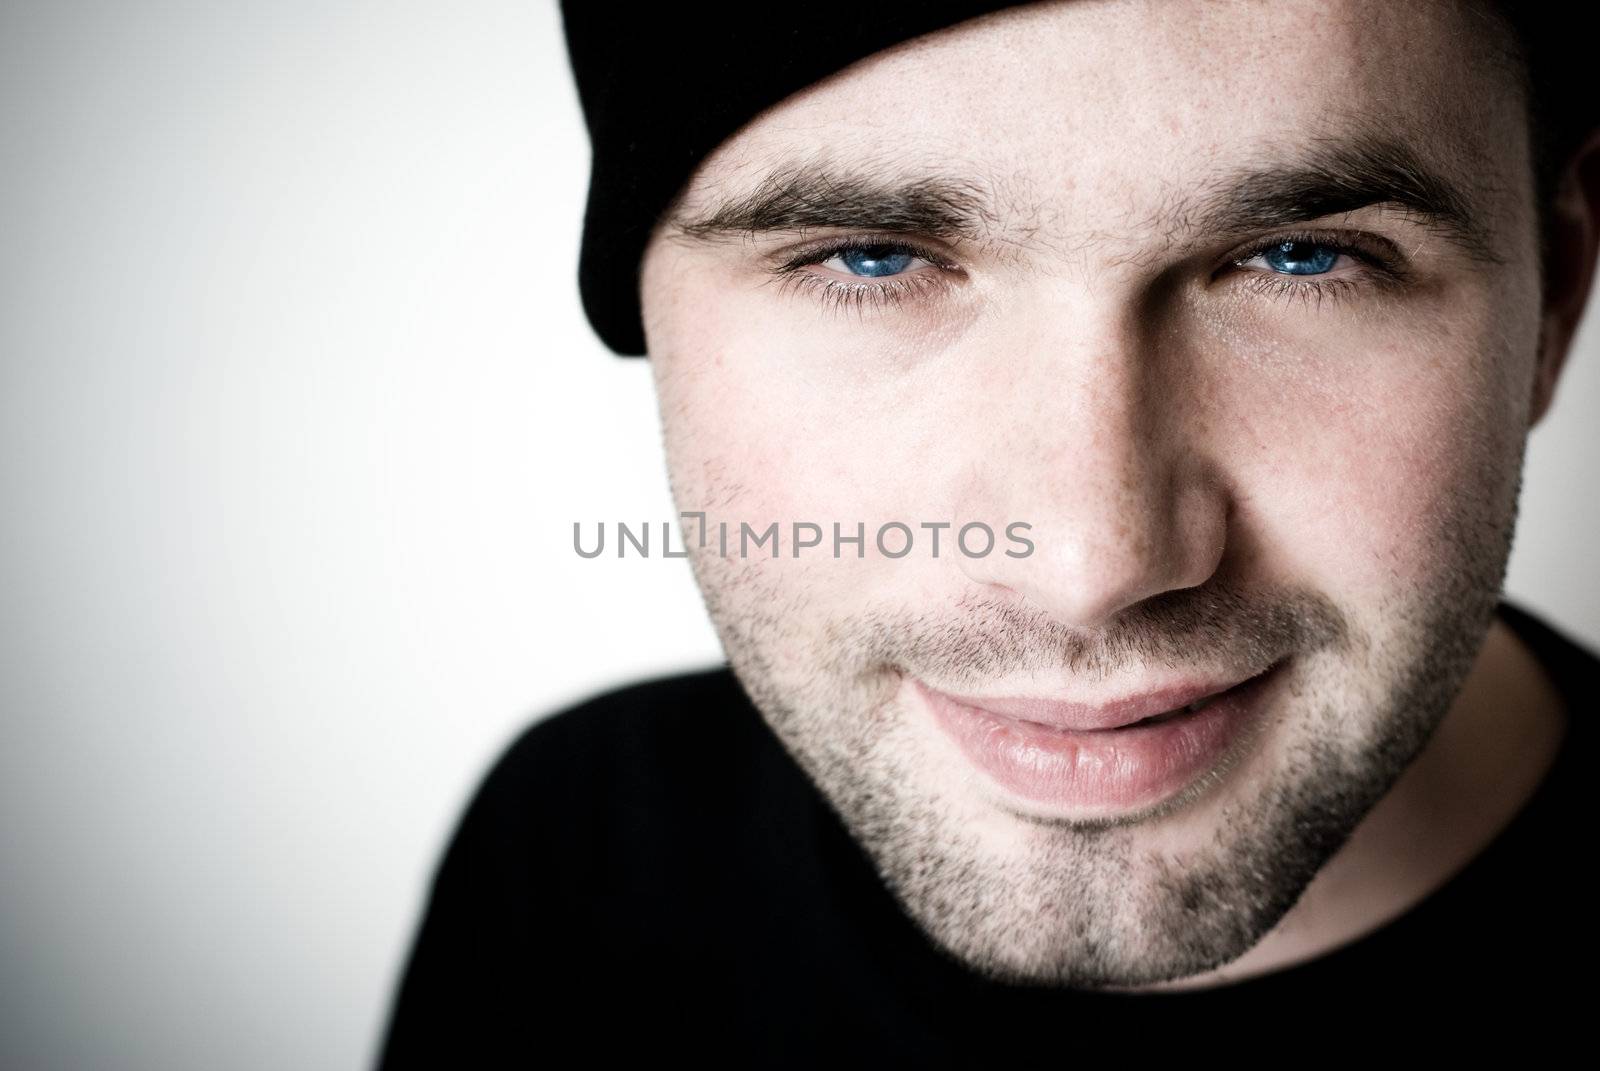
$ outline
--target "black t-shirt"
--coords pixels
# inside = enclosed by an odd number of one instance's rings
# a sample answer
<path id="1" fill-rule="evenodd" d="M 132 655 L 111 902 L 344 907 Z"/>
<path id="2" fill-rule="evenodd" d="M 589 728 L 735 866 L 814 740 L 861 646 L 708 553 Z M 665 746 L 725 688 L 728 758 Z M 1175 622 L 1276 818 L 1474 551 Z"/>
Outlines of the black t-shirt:
<path id="1" fill-rule="evenodd" d="M 896 1066 L 984 1063 L 1002 1048 L 1070 1056 L 1124 1047 L 1241 1056 L 1264 1027 L 1298 1031 L 1301 1043 L 1279 1056 L 1302 1060 L 1322 1045 L 1348 1045 L 1376 1022 L 1413 1028 L 1412 1042 L 1516 1039 L 1535 1046 L 1581 1028 L 1588 1003 L 1591 936 L 1587 882 L 1592 829 L 1579 780 L 1600 659 L 1528 613 L 1502 602 L 1500 615 L 1539 658 L 1566 700 L 1570 724 L 1553 767 L 1504 832 L 1450 881 L 1396 919 L 1354 942 L 1296 966 L 1204 991 L 1131 994 L 1003 985 L 968 970 L 928 940 L 895 901 L 831 807 L 765 724 L 727 666 L 623 687 L 535 723 L 503 754 L 472 801 L 436 874 L 432 897 L 392 1010 L 381 1067 L 543 1066 L 574 1043 L 590 1058 L 698 1056 L 748 1066 L 859 1065 L 868 1058 Z"/>

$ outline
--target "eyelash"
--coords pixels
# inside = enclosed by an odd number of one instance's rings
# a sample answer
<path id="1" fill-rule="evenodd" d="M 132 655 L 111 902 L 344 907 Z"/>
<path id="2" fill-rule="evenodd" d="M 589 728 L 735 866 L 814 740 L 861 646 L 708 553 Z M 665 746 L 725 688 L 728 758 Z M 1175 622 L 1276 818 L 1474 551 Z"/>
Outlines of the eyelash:
<path id="1" fill-rule="evenodd" d="M 1360 262 L 1363 266 L 1358 276 L 1318 280 L 1316 276 L 1300 276 L 1268 271 L 1249 271 L 1247 287 L 1267 296 L 1305 303 L 1316 302 L 1319 308 L 1323 300 L 1337 301 L 1358 295 L 1363 288 L 1388 289 L 1404 281 L 1405 275 L 1389 243 L 1384 240 L 1354 232 L 1288 232 L 1264 239 L 1227 258 L 1227 266 L 1235 268 L 1256 257 L 1287 243 L 1319 246 Z"/>
<path id="2" fill-rule="evenodd" d="M 945 289 L 950 283 L 950 275 L 959 274 L 961 270 L 938 254 L 900 239 L 845 238 L 806 250 L 774 269 L 781 291 L 792 289 L 815 289 L 826 307 L 863 313 L 869 304 L 874 308 L 897 305 L 911 298 L 927 296 Z M 918 258 L 941 270 L 937 274 L 925 272 L 878 281 L 843 282 L 803 270 L 840 254 L 856 250 L 886 251 Z"/>
<path id="3" fill-rule="evenodd" d="M 899 238 L 881 239 L 850 237 L 804 251 L 774 269 L 781 290 L 816 289 L 825 307 L 863 312 L 869 304 L 874 310 L 945 290 L 960 269 L 937 254 Z M 1403 281 L 1404 273 L 1390 255 L 1376 246 L 1389 244 L 1354 232 L 1287 232 L 1266 238 L 1225 258 L 1227 267 L 1234 268 L 1286 243 L 1320 246 L 1364 264 L 1360 278 L 1343 277 L 1318 281 L 1313 277 L 1266 271 L 1249 271 L 1249 288 L 1265 296 L 1306 303 L 1350 298 L 1366 287 L 1386 288 Z M 844 282 L 804 270 L 845 252 L 869 250 L 914 256 L 941 270 L 937 273 L 921 272 L 884 281 Z"/>

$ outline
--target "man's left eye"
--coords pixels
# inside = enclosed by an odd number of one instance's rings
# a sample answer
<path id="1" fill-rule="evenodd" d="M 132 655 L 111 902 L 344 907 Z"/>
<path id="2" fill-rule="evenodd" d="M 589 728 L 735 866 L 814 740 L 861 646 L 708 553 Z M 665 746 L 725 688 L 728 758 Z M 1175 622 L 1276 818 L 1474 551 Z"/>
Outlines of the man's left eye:
<path id="1" fill-rule="evenodd" d="M 1242 266 L 1248 266 L 1251 260 L 1259 259 L 1274 272 L 1292 275 L 1320 275 L 1332 270 L 1342 254 L 1341 250 L 1327 243 L 1298 240 L 1286 240 L 1260 251 L 1256 256 L 1240 262 Z"/>
<path id="2" fill-rule="evenodd" d="M 864 278 L 885 278 L 900 274 L 917 264 L 920 258 L 902 248 L 888 245 L 862 245 L 843 249 L 821 262 L 822 266 L 831 268 L 842 273 Z"/>

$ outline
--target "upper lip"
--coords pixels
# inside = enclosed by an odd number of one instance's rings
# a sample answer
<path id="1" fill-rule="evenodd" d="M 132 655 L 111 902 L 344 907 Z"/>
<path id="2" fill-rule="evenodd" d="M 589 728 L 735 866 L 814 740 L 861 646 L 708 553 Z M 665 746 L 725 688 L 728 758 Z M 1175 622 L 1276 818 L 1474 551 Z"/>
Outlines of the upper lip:
<path id="1" fill-rule="evenodd" d="M 1089 702 L 1040 696 L 971 696 L 938 692 L 949 700 L 1008 718 L 1065 730 L 1090 731 L 1124 727 L 1154 716 L 1178 709 L 1233 689 L 1261 674 L 1223 678 L 1188 679 L 1101 702 Z"/>

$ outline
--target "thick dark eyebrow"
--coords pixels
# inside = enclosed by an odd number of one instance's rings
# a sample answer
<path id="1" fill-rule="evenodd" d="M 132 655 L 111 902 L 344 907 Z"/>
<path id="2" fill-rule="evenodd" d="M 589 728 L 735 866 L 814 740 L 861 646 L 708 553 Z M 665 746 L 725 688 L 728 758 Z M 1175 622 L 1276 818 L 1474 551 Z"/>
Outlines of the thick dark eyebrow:
<path id="1" fill-rule="evenodd" d="M 1200 192 L 1167 201 L 1145 227 L 1171 241 L 1239 236 L 1379 205 L 1396 205 L 1411 219 L 1447 239 L 1475 259 L 1498 263 L 1491 234 L 1478 218 L 1466 193 L 1405 143 L 1380 134 L 1307 138 L 1299 153 L 1269 157 L 1204 183 Z M 849 172 L 832 167 L 789 164 L 772 171 L 753 188 L 696 219 L 677 220 L 672 228 L 689 239 L 717 239 L 833 228 L 971 239 L 1007 237 L 1024 246 L 1041 237 L 1038 207 L 1027 208 L 1014 196 L 1003 205 L 990 187 L 974 179 L 936 173 L 901 177 L 872 170 Z"/>
<path id="2" fill-rule="evenodd" d="M 879 174 L 846 172 L 832 168 L 789 165 L 770 173 L 752 190 L 698 219 L 677 221 L 673 229 L 690 238 L 756 237 L 762 234 L 832 228 L 926 235 L 941 238 L 978 238 L 998 223 L 992 194 L 978 183 L 950 176 L 928 175 L 900 179 Z"/>
<path id="3" fill-rule="evenodd" d="M 1216 235 L 1230 235 L 1276 228 L 1379 205 L 1395 205 L 1414 221 L 1452 242 L 1471 258 L 1499 263 L 1492 234 L 1474 211 L 1471 198 L 1443 172 L 1431 167 L 1408 144 L 1384 136 L 1364 135 L 1355 137 L 1312 139 L 1309 149 L 1280 163 L 1247 168 L 1209 184 L 1196 209 L 1181 206 L 1162 215 L 1170 230 Z"/>

